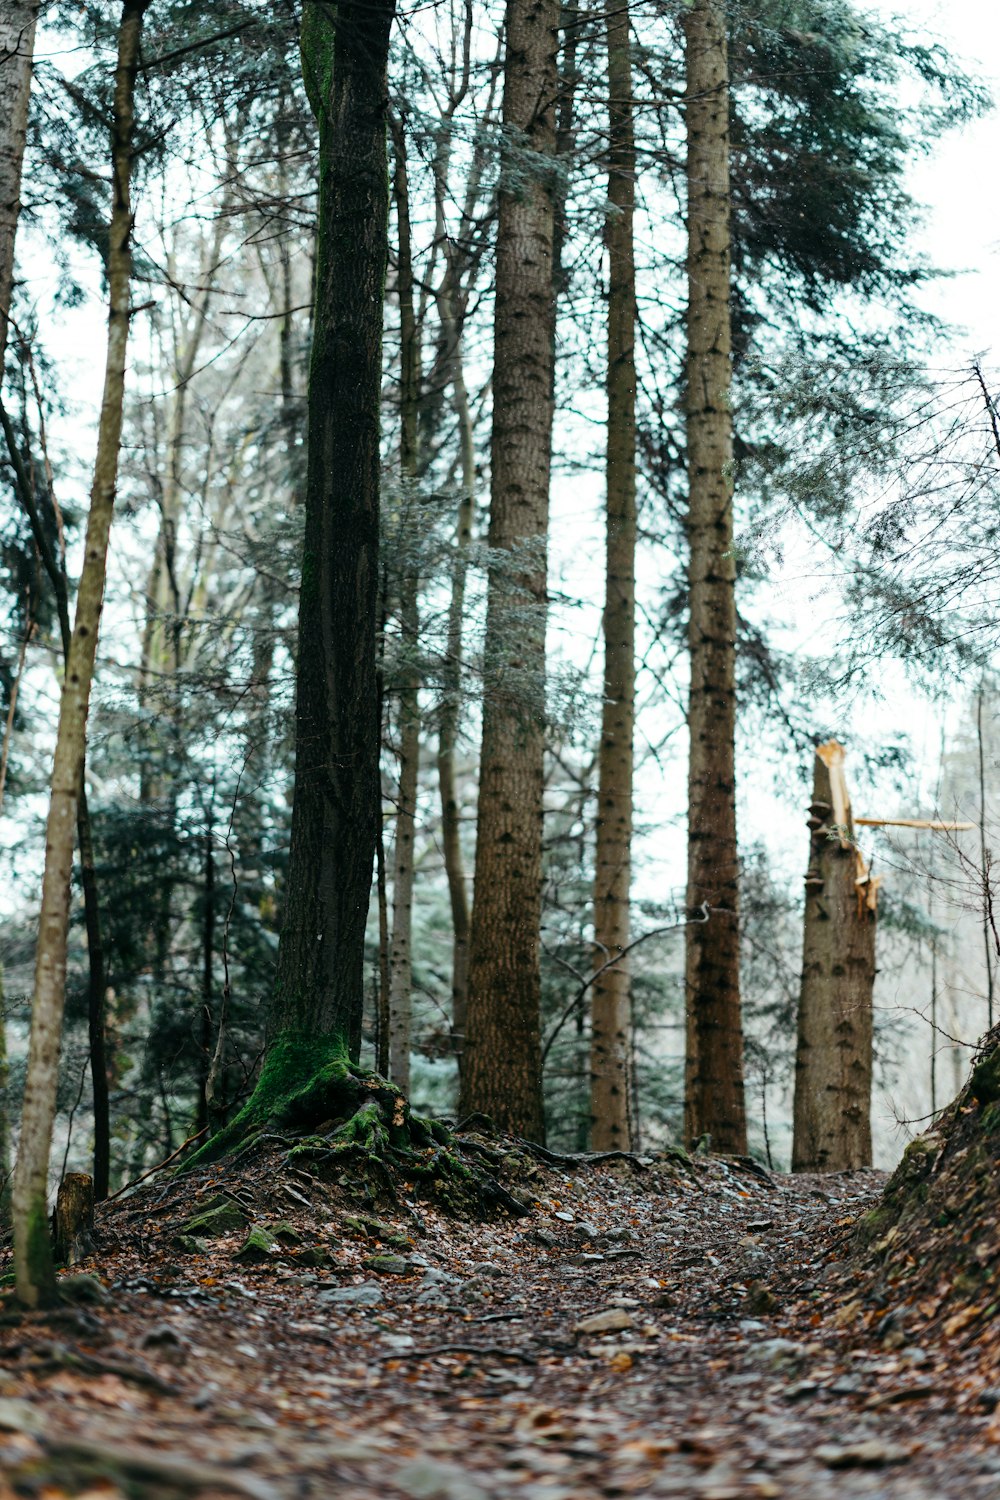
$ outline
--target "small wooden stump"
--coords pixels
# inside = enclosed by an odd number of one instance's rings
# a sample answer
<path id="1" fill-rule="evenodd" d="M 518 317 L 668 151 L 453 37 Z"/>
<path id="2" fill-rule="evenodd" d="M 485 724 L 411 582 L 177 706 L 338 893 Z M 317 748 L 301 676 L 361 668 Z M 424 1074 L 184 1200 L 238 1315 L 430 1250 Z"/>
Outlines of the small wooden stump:
<path id="1" fill-rule="evenodd" d="M 54 1253 L 57 1264 L 72 1266 L 89 1254 L 92 1248 L 91 1234 L 94 1223 L 94 1186 L 92 1177 L 83 1173 L 68 1173 L 60 1183 L 53 1218 L 53 1239 Z"/>

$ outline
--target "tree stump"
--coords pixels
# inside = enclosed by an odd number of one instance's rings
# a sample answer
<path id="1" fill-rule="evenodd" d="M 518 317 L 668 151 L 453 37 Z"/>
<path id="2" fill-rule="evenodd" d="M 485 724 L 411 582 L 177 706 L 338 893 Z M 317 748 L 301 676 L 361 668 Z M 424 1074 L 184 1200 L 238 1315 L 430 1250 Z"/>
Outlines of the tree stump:
<path id="1" fill-rule="evenodd" d="M 94 1220 L 94 1185 L 92 1177 L 83 1173 L 67 1173 L 60 1183 L 53 1218 L 53 1246 L 56 1263 L 72 1267 L 91 1252 Z"/>

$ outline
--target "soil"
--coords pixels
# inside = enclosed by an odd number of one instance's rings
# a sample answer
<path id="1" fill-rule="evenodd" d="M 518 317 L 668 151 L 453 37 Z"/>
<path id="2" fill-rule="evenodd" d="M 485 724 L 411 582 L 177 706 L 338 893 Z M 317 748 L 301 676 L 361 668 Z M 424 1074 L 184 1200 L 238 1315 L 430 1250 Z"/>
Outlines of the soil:
<path id="1" fill-rule="evenodd" d="M 333 1496 L 420 1500 L 579 1500 L 600 1496 L 926 1500 L 1000 1495 L 1000 1388 L 992 1323 L 949 1338 L 940 1326 L 912 1334 L 907 1309 L 866 1282 L 852 1289 L 844 1271 L 856 1221 L 879 1201 L 881 1174 L 780 1177 L 741 1161 L 672 1158 L 543 1164 L 505 1146 L 505 1184 L 533 1209 L 476 1222 L 397 1183 L 395 1191 L 288 1165 L 286 1148 L 271 1142 L 236 1164 L 148 1183 L 98 1211 L 93 1252 L 66 1285 L 67 1305 L 52 1315 L 6 1316 L 0 1329 L 0 1498 L 22 1497 Z"/>

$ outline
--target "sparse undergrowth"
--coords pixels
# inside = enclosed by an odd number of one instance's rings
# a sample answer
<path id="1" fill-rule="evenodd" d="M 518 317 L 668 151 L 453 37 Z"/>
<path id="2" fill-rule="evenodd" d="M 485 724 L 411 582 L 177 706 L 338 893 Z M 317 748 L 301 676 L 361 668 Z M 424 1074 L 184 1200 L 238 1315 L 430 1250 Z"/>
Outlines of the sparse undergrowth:
<path id="1" fill-rule="evenodd" d="M 991 1339 L 994 1320 L 1000 1310 L 997 1277 L 1000 1267 L 1000 1179 L 997 1168 L 1000 1151 L 1000 1031 L 998 1027 L 987 1037 L 976 1058 L 967 1086 L 927 1132 L 911 1142 L 887 1186 L 881 1203 L 862 1220 L 856 1232 L 856 1250 L 850 1266 L 856 1286 L 859 1273 L 866 1299 L 897 1313 L 899 1326 L 934 1323 L 950 1336 L 970 1330 L 970 1336 Z"/>

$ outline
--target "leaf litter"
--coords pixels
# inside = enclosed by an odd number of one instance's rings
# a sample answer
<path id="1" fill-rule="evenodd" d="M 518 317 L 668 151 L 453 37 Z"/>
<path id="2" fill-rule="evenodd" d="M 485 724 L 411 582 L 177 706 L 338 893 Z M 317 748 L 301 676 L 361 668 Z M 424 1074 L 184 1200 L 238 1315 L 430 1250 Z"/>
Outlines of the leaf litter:
<path id="1" fill-rule="evenodd" d="M 563 1157 L 481 1137 L 476 1145 L 503 1160 L 496 1177 L 527 1211 L 473 1220 L 404 1181 L 391 1185 L 288 1169 L 279 1142 L 263 1143 L 236 1164 L 146 1183 L 98 1212 L 94 1254 L 68 1285 L 69 1305 L 48 1316 L 6 1314 L 0 1327 L 0 1500 L 249 1495 L 275 1500 L 336 1495 L 411 1500 L 586 1500 L 607 1496 L 672 1496 L 703 1500 L 916 1500 L 1000 1495 L 1000 1388 L 994 1339 L 969 1340 L 937 1318 L 916 1343 L 904 1314 L 855 1269 L 852 1226 L 878 1203 L 886 1179 L 875 1171 L 818 1177 L 773 1175 L 741 1159 Z M 191 1222 L 209 1214 L 213 1233 L 192 1234 Z"/>

